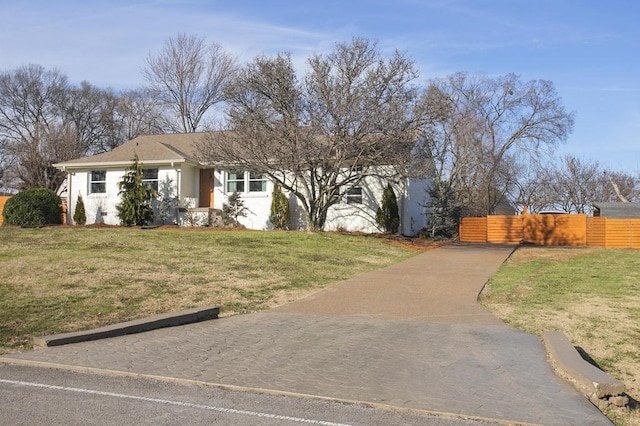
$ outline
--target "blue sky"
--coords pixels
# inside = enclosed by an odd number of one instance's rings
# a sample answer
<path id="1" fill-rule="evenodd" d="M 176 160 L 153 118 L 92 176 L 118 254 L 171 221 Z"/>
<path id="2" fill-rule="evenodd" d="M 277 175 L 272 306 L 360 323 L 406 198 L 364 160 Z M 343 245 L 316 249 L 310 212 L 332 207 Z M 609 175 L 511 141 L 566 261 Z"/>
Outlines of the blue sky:
<path id="1" fill-rule="evenodd" d="M 567 109 L 576 113 L 575 130 L 558 152 L 598 161 L 611 169 L 640 173 L 640 24 L 640 2 L 628 0 L 449 0 L 356 0 L 290 1 L 122 0 L 36 0 L 14 1 L 0 0 L 0 70 L 11 70 L 30 62 L 61 70 L 75 83 L 85 80 L 97 86 L 118 89 L 136 88 L 144 83 L 141 71 L 148 53 L 159 51 L 166 39 L 180 32 L 199 35 L 218 42 L 242 61 L 248 61 L 258 54 L 291 52 L 300 70 L 311 53 L 330 51 L 335 44 L 359 36 L 375 39 L 384 51 L 403 50 L 414 60 L 421 74 L 419 82 L 461 71 L 499 75 L 514 72 L 526 80 L 541 79 L 553 81 Z"/>

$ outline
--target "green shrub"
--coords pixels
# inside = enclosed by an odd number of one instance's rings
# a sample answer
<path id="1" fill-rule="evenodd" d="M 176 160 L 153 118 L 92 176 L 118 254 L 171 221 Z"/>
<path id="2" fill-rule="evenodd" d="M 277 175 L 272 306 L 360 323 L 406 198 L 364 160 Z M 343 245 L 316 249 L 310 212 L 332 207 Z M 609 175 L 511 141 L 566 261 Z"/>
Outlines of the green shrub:
<path id="1" fill-rule="evenodd" d="M 234 192 L 233 194 L 229 195 L 228 199 L 228 203 L 223 204 L 222 215 L 223 221 L 226 226 L 241 227 L 241 226 L 238 220 L 239 217 L 247 217 L 248 209 L 244 206 L 244 202 L 238 192 Z"/>
<path id="2" fill-rule="evenodd" d="M 155 191 L 146 187 L 143 182 L 143 178 L 144 174 L 142 166 L 136 153 L 127 172 L 118 183 L 119 187 L 119 194 L 121 198 L 121 202 L 116 207 L 118 216 L 123 226 L 130 226 L 135 225 L 140 226 L 148 224 L 153 222 L 153 215 L 152 200 L 157 194 Z"/>
<path id="3" fill-rule="evenodd" d="M 282 191 L 279 185 L 276 183 L 274 187 L 270 212 L 270 218 L 269 218 L 275 229 L 289 229 L 289 203 L 287 198 Z"/>
<path id="4" fill-rule="evenodd" d="M 41 226 L 49 224 L 62 224 L 62 210 L 60 197 L 52 190 L 45 188 L 32 188 L 19 193 L 7 200 L 3 212 L 4 224 L 18 226 Z"/>
<path id="5" fill-rule="evenodd" d="M 376 221 L 380 227 L 388 233 L 397 233 L 399 226 L 399 210 L 396 196 L 390 183 L 388 184 L 383 193 L 381 207 L 378 208 L 376 216 Z"/>
<path id="6" fill-rule="evenodd" d="M 74 213 L 73 218 L 75 224 L 80 225 L 85 225 L 86 221 L 86 215 L 85 208 L 82 196 L 79 194 Z"/>

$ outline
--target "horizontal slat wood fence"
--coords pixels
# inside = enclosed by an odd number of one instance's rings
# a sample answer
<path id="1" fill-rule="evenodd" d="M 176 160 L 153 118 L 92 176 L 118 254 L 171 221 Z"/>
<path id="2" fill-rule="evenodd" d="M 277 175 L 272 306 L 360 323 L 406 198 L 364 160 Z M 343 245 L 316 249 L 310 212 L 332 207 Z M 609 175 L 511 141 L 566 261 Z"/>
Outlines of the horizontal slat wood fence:
<path id="1" fill-rule="evenodd" d="M 588 219 L 587 227 L 588 231 L 588 245 L 612 248 L 629 248 L 640 249 L 640 219 L 614 219 L 603 217 L 593 217 Z"/>
<path id="2" fill-rule="evenodd" d="M 548 215 L 524 215 L 524 238 L 523 242 L 538 245 L 554 245 L 561 246 L 566 245 L 575 246 L 586 245 L 587 241 L 586 219 L 586 215 L 582 214 L 563 214 L 561 215 L 552 214 Z"/>
<path id="3" fill-rule="evenodd" d="M 602 217 L 588 217 L 582 214 L 538 215 L 508 216 L 495 215 L 479 218 L 463 218 L 459 230 L 460 242 L 513 244 L 522 243 L 527 243 L 539 245 L 576 246 L 584 245 L 617 248 L 631 248 L 640 249 L 640 219 L 614 219 Z"/>
<path id="4" fill-rule="evenodd" d="M 0 226 L 2 225 L 3 221 L 3 214 L 4 206 L 6 202 L 10 197 L 11 196 L 0 196 Z"/>

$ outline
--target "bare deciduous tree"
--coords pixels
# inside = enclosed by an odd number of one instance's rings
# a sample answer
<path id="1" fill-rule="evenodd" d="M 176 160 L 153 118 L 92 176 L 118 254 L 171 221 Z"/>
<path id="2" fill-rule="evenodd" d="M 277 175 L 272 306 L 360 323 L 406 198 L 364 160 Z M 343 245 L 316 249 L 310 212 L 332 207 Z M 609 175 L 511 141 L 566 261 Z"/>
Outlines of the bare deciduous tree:
<path id="1" fill-rule="evenodd" d="M 110 94 L 106 91 L 100 89 L 91 85 L 91 84 L 83 80 L 78 87 L 69 87 L 65 92 L 65 100 L 61 110 L 61 118 L 65 126 L 75 133 L 76 148 L 78 152 L 73 155 L 80 156 L 88 152 L 91 152 L 94 145 L 100 145 L 97 141 L 106 138 L 107 129 L 103 120 L 106 107 Z"/>
<path id="2" fill-rule="evenodd" d="M 132 92 L 126 92 L 121 95 L 109 90 L 101 89 L 83 81 L 78 87 L 68 83 L 66 76 L 56 70 L 46 70 L 40 65 L 30 65 L 0 73 L 0 164 L 2 168 L 4 185 L 13 189 L 39 187 L 57 188 L 64 175 L 52 166 L 53 163 L 80 157 L 84 155 L 107 151 L 142 133 L 160 133 L 166 126 L 160 106 L 148 96 Z"/>
<path id="3" fill-rule="evenodd" d="M 532 173 L 518 183 L 518 188 L 522 190 L 519 200 L 522 204 L 529 206 L 529 211 L 534 213 L 546 210 L 558 210 L 570 213 L 577 213 L 590 214 L 593 203 L 600 201 L 620 201 L 620 196 L 630 201 L 638 198 L 638 182 L 633 176 L 622 172 L 607 171 L 598 162 L 579 158 L 572 155 L 566 155 L 555 161 L 549 161 L 546 165 L 535 167 Z M 616 184 L 617 190 L 613 187 L 612 182 Z"/>
<path id="4" fill-rule="evenodd" d="M 588 213 L 593 202 L 602 201 L 603 178 L 603 171 L 598 162 L 581 159 L 571 155 L 567 155 L 560 159 L 560 163 L 548 171 L 548 184 L 547 188 L 555 199 L 555 207 L 569 213 Z"/>
<path id="5" fill-rule="evenodd" d="M 236 164 L 238 168 L 265 174 L 298 199 L 304 210 L 307 228 L 317 232 L 324 228 L 328 210 L 368 176 L 376 175 L 391 178 L 397 177 L 401 167 L 407 163 L 416 140 L 419 121 L 415 108 L 416 90 L 409 85 L 417 75 L 412 62 L 397 51 L 389 58 L 383 57 L 376 43 L 355 37 L 350 44 L 338 44 L 334 51 L 326 55 L 314 55 L 309 60 L 310 67 L 302 83 L 298 80 L 289 55 L 279 55 L 273 58 L 259 57 L 242 69 L 229 92 L 229 127 L 227 131 L 213 133 L 206 144 L 200 147 L 201 154 L 208 160 Z"/>
<path id="6" fill-rule="evenodd" d="M 120 93 L 106 91 L 103 109 L 101 113 L 101 121 L 104 128 L 104 137 L 99 138 L 94 144 L 94 151 L 99 152 L 109 151 L 125 142 L 143 134 L 161 134 L 171 130 L 170 121 L 160 103 L 146 90 L 128 90 Z"/>
<path id="7" fill-rule="evenodd" d="M 49 71 L 38 65 L 28 65 L 9 72 L 0 73 L 0 136 L 5 142 L 5 154 L 12 159 L 13 166 L 11 170 L 13 177 L 21 181 L 23 187 L 46 187 L 54 189 L 60 182 L 60 177 L 51 166 L 52 162 L 71 158 L 59 158 L 59 150 L 55 148 L 60 138 L 67 138 L 60 119 L 65 93 L 69 86 L 66 77 L 57 70 Z"/>
<path id="8" fill-rule="evenodd" d="M 179 123 L 179 131 L 186 132 L 196 132 L 205 114 L 213 105 L 224 100 L 224 89 L 232 77 L 235 71 L 235 60 L 216 43 L 206 45 L 204 38 L 180 33 L 177 37 L 168 39 L 163 48 L 158 54 L 150 55 L 147 59 L 147 65 L 143 73 L 153 93 L 167 106 L 173 111 Z"/>
<path id="9" fill-rule="evenodd" d="M 603 174 L 603 197 L 600 201 L 636 202 L 640 200 L 640 177 L 635 177 L 629 173 L 612 171 L 605 170 Z"/>
<path id="10" fill-rule="evenodd" d="M 9 163 L 9 159 L 7 155 L 6 150 L 7 141 L 0 136 L 0 194 L 3 195 L 6 193 L 8 193 L 11 187 L 12 186 L 8 176 L 7 171 L 10 165 Z"/>
<path id="11" fill-rule="evenodd" d="M 544 157 L 536 161 L 526 158 L 522 161 L 518 162 L 516 166 L 518 170 L 517 177 L 510 195 L 516 207 L 522 211 L 526 210 L 529 213 L 535 214 L 545 210 L 552 209 L 556 198 L 550 193 L 550 175 L 545 164 L 554 160 L 550 157 Z"/>
<path id="12" fill-rule="evenodd" d="M 121 123 L 120 134 L 124 142 L 143 134 L 161 134 L 170 130 L 170 120 L 160 104 L 159 104 L 147 90 L 129 90 L 120 94 L 115 109 L 114 115 L 118 117 L 117 122 Z"/>
<path id="13" fill-rule="evenodd" d="M 437 178 L 446 184 L 464 207 L 466 215 L 491 214 L 502 199 L 513 190 L 517 177 L 516 159 L 528 156 L 535 159 L 547 150 L 566 140 L 573 128 L 573 115 L 565 110 L 551 82 L 539 80 L 524 82 L 515 74 L 492 78 L 486 76 L 457 73 L 446 78 L 432 81 L 423 98 L 428 119 L 422 151 L 428 153 L 434 163 Z"/>

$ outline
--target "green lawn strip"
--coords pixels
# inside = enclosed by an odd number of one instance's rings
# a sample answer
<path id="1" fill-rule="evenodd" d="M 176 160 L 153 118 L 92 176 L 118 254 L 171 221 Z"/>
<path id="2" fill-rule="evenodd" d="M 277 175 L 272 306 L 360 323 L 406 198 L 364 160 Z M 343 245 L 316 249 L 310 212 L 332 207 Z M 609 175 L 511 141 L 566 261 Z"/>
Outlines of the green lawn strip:
<path id="1" fill-rule="evenodd" d="M 513 303 L 521 305 L 546 306 L 550 303 L 560 306 L 575 299 L 576 295 L 587 296 L 599 296 L 613 299 L 624 298 L 631 295 L 640 295 L 640 251 L 605 249 L 565 259 L 537 259 L 521 264 L 505 263 L 489 282 L 487 291 L 481 296 L 484 303 Z"/>
<path id="2" fill-rule="evenodd" d="M 410 257 L 416 253 L 376 238 L 328 233 L 236 231 L 208 231 L 165 229 L 145 230 L 130 228 L 59 228 L 23 229 L 2 227 L 0 231 L 0 353 L 30 348 L 32 336 L 80 330 L 167 312 L 208 305 L 222 306 L 222 314 L 253 312 L 271 306 L 278 296 L 319 288 L 363 272 L 387 266 Z"/>

